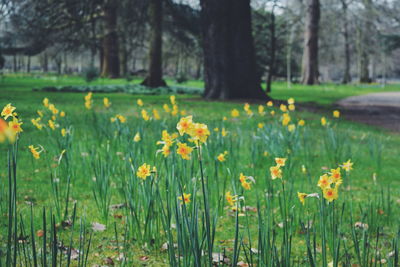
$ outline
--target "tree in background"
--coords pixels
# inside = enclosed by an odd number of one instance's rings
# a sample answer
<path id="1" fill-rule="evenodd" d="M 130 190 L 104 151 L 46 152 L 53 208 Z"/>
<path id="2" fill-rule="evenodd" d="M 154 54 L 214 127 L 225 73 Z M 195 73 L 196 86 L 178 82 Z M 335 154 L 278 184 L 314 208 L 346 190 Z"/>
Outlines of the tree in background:
<path id="1" fill-rule="evenodd" d="M 102 39 L 102 64 L 101 77 L 118 78 L 120 74 L 119 47 L 118 45 L 117 22 L 117 17 L 118 1 L 114 0 L 106 0 L 103 6 L 104 16 L 104 35 Z"/>
<path id="2" fill-rule="evenodd" d="M 149 5 L 149 22 L 151 30 L 150 37 L 149 60 L 148 75 L 142 83 L 144 85 L 151 87 L 155 87 L 166 86 L 165 82 L 162 78 L 162 32 L 163 10 L 163 0 L 150 0 Z"/>
<path id="3" fill-rule="evenodd" d="M 317 84 L 319 75 L 318 68 L 318 37 L 320 14 L 320 4 L 319 0 L 307 0 L 306 15 L 306 21 L 304 35 L 304 47 L 302 69 L 302 83 L 309 85 Z"/>
<path id="4" fill-rule="evenodd" d="M 258 98 L 266 98 L 265 94 L 262 90 L 260 84 L 260 78 L 256 70 L 256 65 L 251 22 L 251 15 L 250 0 L 200 0 L 201 9 L 203 40 L 205 90 L 204 95 L 205 99 Z"/>

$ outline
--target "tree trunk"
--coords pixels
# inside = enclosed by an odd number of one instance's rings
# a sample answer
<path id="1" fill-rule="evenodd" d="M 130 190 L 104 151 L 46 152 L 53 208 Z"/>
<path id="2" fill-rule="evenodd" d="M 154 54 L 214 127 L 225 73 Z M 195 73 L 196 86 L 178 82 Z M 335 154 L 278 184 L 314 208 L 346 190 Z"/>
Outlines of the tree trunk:
<path id="1" fill-rule="evenodd" d="M 318 68 L 318 35 L 320 15 L 320 5 L 319 0 L 307 0 L 307 5 L 306 24 L 304 44 L 303 58 L 302 67 L 302 83 L 309 85 L 317 84 L 319 75 Z"/>
<path id="2" fill-rule="evenodd" d="M 271 92 L 271 88 L 272 80 L 275 69 L 275 63 L 276 47 L 276 43 L 275 24 L 275 20 L 274 7 L 271 12 L 270 31 L 270 58 L 268 74 L 266 88 L 266 92 L 269 93 Z"/>
<path id="3" fill-rule="evenodd" d="M 251 17 L 250 0 L 201 0 L 202 31 L 203 35 L 204 67 L 205 92 L 204 97 L 209 99 L 256 98 L 267 99 L 266 95 L 262 90 L 260 84 L 260 78 L 256 70 L 255 54 L 254 47 L 251 24 Z"/>
<path id="4" fill-rule="evenodd" d="M 343 31 L 345 55 L 345 59 L 344 74 L 342 82 L 344 84 L 351 82 L 350 67 L 351 62 L 349 61 L 351 60 L 350 55 L 350 46 L 349 39 L 348 20 L 347 13 L 348 7 L 347 0 L 341 0 L 342 4 L 343 18 Z"/>
<path id="5" fill-rule="evenodd" d="M 31 56 L 27 56 L 27 68 L 26 69 L 27 73 L 30 73 L 31 69 Z"/>
<path id="6" fill-rule="evenodd" d="M 149 56 L 149 64 L 148 75 L 142 83 L 142 84 L 151 87 L 155 87 L 166 86 L 165 82 L 162 78 L 162 22 L 163 18 L 162 17 L 163 12 L 162 9 L 163 0 L 149 0 L 149 15 L 151 31 L 150 43 Z"/>
<path id="7" fill-rule="evenodd" d="M 369 46 L 371 42 L 370 41 L 369 35 L 372 34 L 371 20 L 373 16 L 372 7 L 372 0 L 364 0 L 363 3 L 365 10 L 365 15 L 361 24 L 359 31 L 358 45 L 359 53 L 359 81 L 362 83 L 370 83 L 371 81 L 369 70 L 370 59 L 369 56 L 370 51 Z"/>
<path id="8" fill-rule="evenodd" d="M 118 43 L 117 24 L 117 1 L 112 0 L 108 0 L 104 6 L 104 10 L 105 34 L 103 40 L 103 63 L 101 75 L 103 77 L 115 78 L 119 77 L 120 72 L 119 53 Z"/>

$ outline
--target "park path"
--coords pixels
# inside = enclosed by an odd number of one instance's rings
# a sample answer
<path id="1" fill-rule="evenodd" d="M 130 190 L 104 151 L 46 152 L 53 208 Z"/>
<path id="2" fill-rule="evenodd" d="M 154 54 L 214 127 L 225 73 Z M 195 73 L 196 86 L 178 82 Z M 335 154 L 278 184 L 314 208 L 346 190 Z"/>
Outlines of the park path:
<path id="1" fill-rule="evenodd" d="M 391 131 L 400 133 L 400 92 L 384 92 L 382 93 L 372 93 L 364 95 L 348 97 L 337 102 L 336 104 L 345 118 L 349 120 L 363 123 L 387 129 Z"/>

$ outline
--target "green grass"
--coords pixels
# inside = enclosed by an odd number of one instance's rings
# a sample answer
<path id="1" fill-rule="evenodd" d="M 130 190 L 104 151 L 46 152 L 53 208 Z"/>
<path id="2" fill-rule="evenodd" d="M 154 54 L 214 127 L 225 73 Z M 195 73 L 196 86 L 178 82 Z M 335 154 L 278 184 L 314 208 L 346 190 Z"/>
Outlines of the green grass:
<path id="1" fill-rule="evenodd" d="M 129 223 L 135 223 L 126 209 L 111 211 L 108 217 L 104 217 L 94 198 L 93 188 L 102 188 L 100 175 L 93 179 L 99 169 L 96 159 L 109 171 L 109 181 L 104 180 L 111 197 L 111 204 L 125 203 L 128 189 L 142 221 L 150 220 L 151 229 L 145 240 L 138 240 L 137 227 L 130 229 L 124 253 L 129 259 L 126 266 L 168 266 L 167 251 L 160 252 L 160 247 L 169 239 L 161 224 L 161 209 L 167 207 L 183 208 L 175 203 L 181 191 L 192 193 L 192 201 L 187 208 L 190 218 L 195 218 L 195 198 L 200 212 L 205 210 L 200 180 L 201 174 L 195 151 L 190 161 L 182 160 L 174 151 L 166 160 L 156 151 L 162 147 L 156 144 L 164 128 L 173 133 L 180 116 L 173 116 L 162 111 L 162 105 L 170 102 L 167 95 L 146 96 L 119 94 L 94 94 L 94 109 L 88 112 L 84 107 L 84 93 L 62 93 L 32 92 L 31 88 L 53 85 L 78 85 L 86 83 L 79 77 L 46 78 L 22 77 L 7 77 L 0 82 L 0 107 L 12 102 L 24 124 L 19 146 L 17 181 L 18 185 L 17 204 L 26 228 L 30 228 L 29 201 L 34 203 L 34 231 L 42 229 L 41 212 L 43 206 L 57 214 L 50 176 L 59 179 L 59 188 L 64 195 L 67 184 L 67 174 L 72 176 L 68 214 L 72 214 L 73 202 L 77 202 L 77 219 L 85 218 L 89 229 L 92 222 L 107 224 L 106 232 L 94 232 L 88 266 L 105 264 L 105 258 L 119 255 L 114 229 L 115 222 L 120 247 L 123 241 L 125 226 Z M 341 187 L 339 200 L 335 203 L 337 210 L 345 203 L 343 223 L 338 223 L 342 235 L 341 256 L 342 263 L 345 247 L 352 255 L 351 263 L 357 263 L 351 236 L 350 214 L 354 220 L 370 224 L 366 234 L 375 239 L 378 226 L 383 234 L 379 246 L 383 256 L 392 251 L 391 242 L 398 230 L 400 209 L 398 199 L 400 186 L 398 165 L 400 136 L 374 128 L 328 117 L 329 127 L 320 126 L 320 115 L 306 112 L 291 112 L 293 122 L 303 119 L 307 122 L 304 128 L 298 127 L 294 134 L 288 132 L 280 123 L 280 112 L 275 108 L 276 116 L 271 116 L 266 106 L 267 114 L 263 116 L 257 114 L 257 106 L 251 106 L 254 116 L 246 117 L 242 103 L 202 101 L 195 96 L 178 95 L 177 100 L 180 109 L 194 115 L 195 122 L 206 123 L 211 132 L 207 146 L 203 147 L 203 165 L 210 192 L 209 198 L 212 219 L 217 212 L 215 252 L 226 250 L 229 257 L 233 258 L 235 231 L 238 231 L 240 247 L 239 259 L 249 263 L 249 258 L 245 256 L 246 246 L 258 247 L 260 230 L 257 226 L 261 217 L 270 223 L 263 228 L 277 233 L 277 253 L 288 260 L 281 251 L 283 231 L 293 232 L 293 242 L 290 260 L 301 266 L 310 266 L 300 222 L 311 220 L 319 227 L 324 221 L 318 217 L 319 208 L 317 199 L 307 199 L 305 207 L 301 205 L 296 197 L 297 191 L 309 193 L 320 192 L 316 184 L 321 174 L 350 158 L 355 162 L 354 169 Z M 373 87 L 365 88 L 332 85 L 309 87 L 295 85 L 289 90 L 281 83 L 275 83 L 272 96 L 278 99 L 295 98 L 297 102 L 315 102 L 322 105 L 328 105 L 345 96 L 381 90 Z M 59 109 L 66 112 L 66 117 L 57 119 L 61 126 L 55 131 L 48 129 L 39 131 L 29 121 L 37 116 L 36 110 L 46 110 L 41 103 L 45 96 Z M 245 198 L 241 205 L 253 208 L 260 204 L 260 215 L 253 211 L 235 221 L 235 214 L 228 211 L 224 196 L 226 190 Z M 0 210 L 3 215 L 7 213 L 7 146 L 0 144 Z M 283 196 L 280 180 L 270 180 L 269 167 L 274 165 L 274 157 L 287 157 L 289 164 L 283 168 L 286 192 Z M 148 179 L 143 184 L 129 168 L 130 157 L 135 170 L 145 162 L 157 167 L 158 179 Z M 150 113 L 154 107 L 160 112 L 162 120 L 146 122 L 141 119 L 141 108 L 135 103 L 139 97 L 145 102 L 144 108 Z M 78 225 L 73 230 L 58 228 L 58 236 L 66 245 L 72 232 L 75 249 L 79 240 Z M 256 179 L 251 191 L 244 191 L 238 181 L 240 172 Z M 0 221 L 0 250 L 5 253 L 7 223 L 4 216 Z M 280 213 L 285 209 L 293 217 L 294 229 L 281 228 L 280 224 L 285 216 Z M 32 144 L 45 147 L 40 160 L 34 160 L 27 147 Z M 119 113 L 127 117 L 127 124 L 110 123 L 110 118 Z M 70 142 L 62 137 L 59 130 L 63 127 L 71 127 Z M 125 84 L 126 80 L 104 80 L 94 81 L 95 84 Z M 186 252 L 183 260 L 192 260 L 190 245 L 181 243 Z M 228 151 L 227 162 L 216 162 L 216 156 L 226 150 Z M 102 105 L 102 97 L 108 97 L 113 104 L 108 111 Z M 232 119 L 229 112 L 234 108 L 241 111 L 239 119 Z M 150 182 L 154 181 L 161 190 L 161 202 Z M 154 209 L 154 221 L 144 218 L 145 212 Z M 67 149 L 68 165 L 65 157 L 57 164 L 61 151 Z M 228 136 L 224 137 L 213 128 L 229 130 Z M 143 139 L 137 143 L 132 140 L 138 131 Z M 199 233 L 204 233 L 203 222 L 199 217 Z M 201 82 L 189 82 L 186 86 L 202 86 Z M 174 243 L 177 243 L 177 230 L 173 229 Z M 266 124 L 263 129 L 256 128 L 259 122 Z M 316 235 L 319 251 L 321 234 Z M 171 183 L 171 190 L 165 190 L 167 181 Z M 395 86 L 389 86 L 384 90 L 396 90 Z M 302 164 L 307 168 L 307 173 L 302 173 Z M 148 256 L 150 260 L 142 261 L 141 256 Z M 60 197 L 62 208 L 66 198 Z M 57 215 L 58 224 L 63 220 Z M 182 142 L 187 137 L 178 137 Z M 329 235 L 329 224 L 325 222 Z M 186 216 L 177 216 L 183 220 Z"/>

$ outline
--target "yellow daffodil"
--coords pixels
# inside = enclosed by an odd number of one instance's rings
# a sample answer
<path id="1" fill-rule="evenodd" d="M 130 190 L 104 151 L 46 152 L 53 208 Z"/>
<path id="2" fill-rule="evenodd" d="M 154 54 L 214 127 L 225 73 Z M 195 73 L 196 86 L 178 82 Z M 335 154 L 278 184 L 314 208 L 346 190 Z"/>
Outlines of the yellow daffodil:
<path id="1" fill-rule="evenodd" d="M 143 101 L 139 98 L 137 101 L 138 106 L 142 107 L 144 105 Z"/>
<path id="2" fill-rule="evenodd" d="M 134 142 L 138 142 L 141 141 L 141 137 L 139 133 L 140 132 L 137 132 L 134 137 L 134 139 L 133 137 Z"/>
<path id="3" fill-rule="evenodd" d="M 330 202 L 332 202 L 334 200 L 338 199 L 338 192 L 337 187 L 333 188 L 329 187 L 324 189 L 323 190 L 323 194 L 324 198 Z"/>
<path id="4" fill-rule="evenodd" d="M 231 114 L 232 117 L 234 118 L 239 117 L 240 114 L 238 110 L 236 109 L 232 109 Z"/>
<path id="5" fill-rule="evenodd" d="M 6 121 L 8 118 L 13 116 L 13 113 L 16 108 L 10 105 L 12 104 L 10 103 L 6 105 L 3 109 L 1 113 L 1 117 L 2 115 Z"/>
<path id="6" fill-rule="evenodd" d="M 324 126 L 327 124 L 327 121 L 325 117 L 322 117 L 321 120 L 321 125 Z"/>
<path id="7" fill-rule="evenodd" d="M 345 171 L 346 169 L 346 172 L 348 172 L 353 169 L 353 167 L 352 169 L 353 164 L 350 159 L 348 161 L 344 162 L 341 166 Z"/>
<path id="8" fill-rule="evenodd" d="M 144 180 L 149 176 L 151 175 L 151 170 L 150 172 L 151 168 L 150 165 L 149 165 L 145 163 L 139 167 L 136 173 L 137 177 Z"/>
<path id="9" fill-rule="evenodd" d="M 188 116 L 186 117 L 182 117 L 178 123 L 176 128 L 181 136 L 185 133 L 189 134 L 189 133 L 193 131 L 194 127 L 194 124 L 192 120 L 192 116 Z"/>
<path id="10" fill-rule="evenodd" d="M 24 124 L 17 119 L 18 118 L 13 118 L 13 120 L 9 122 L 9 125 L 8 125 L 11 130 L 15 133 L 19 133 L 23 132 L 23 128 L 22 130 L 21 125 Z"/>
<path id="11" fill-rule="evenodd" d="M 182 158 L 186 160 L 190 160 L 190 155 L 193 150 L 193 148 L 186 145 L 188 144 L 184 143 L 178 143 L 177 154 L 179 154 Z"/>
<path id="12" fill-rule="evenodd" d="M 338 110 L 334 110 L 333 113 L 333 117 L 335 118 L 339 118 L 340 116 L 340 111 Z"/>
<path id="13" fill-rule="evenodd" d="M 237 196 L 235 195 L 236 196 L 231 195 L 231 192 L 229 191 L 225 193 L 225 196 L 226 200 L 230 206 L 234 206 L 236 201 L 237 201 Z"/>
<path id="14" fill-rule="evenodd" d="M 275 161 L 277 165 L 277 167 L 280 167 L 285 166 L 285 161 L 286 163 L 287 158 L 275 158 Z"/>
<path id="15" fill-rule="evenodd" d="M 36 148 L 32 145 L 29 146 L 30 151 L 32 154 L 32 155 L 35 159 L 39 159 L 40 157 L 40 152 L 37 150 L 40 148 Z"/>
<path id="16" fill-rule="evenodd" d="M 282 179 L 282 171 L 279 166 L 272 166 L 274 167 L 270 167 L 270 171 L 271 177 L 273 180 L 278 179 L 276 178 Z"/>
<path id="17" fill-rule="evenodd" d="M 103 98 L 103 103 L 105 108 L 109 108 L 111 105 L 111 103 L 107 97 Z"/>
<path id="18" fill-rule="evenodd" d="M 300 202 L 304 205 L 305 203 L 305 199 L 308 195 L 309 194 L 303 193 L 298 192 L 297 194 Z"/>
<path id="19" fill-rule="evenodd" d="M 305 121 L 302 119 L 298 121 L 298 126 L 304 126 L 305 125 Z"/>
<path id="20" fill-rule="evenodd" d="M 224 151 L 224 153 L 220 153 L 217 158 L 218 161 L 222 162 L 226 161 L 226 157 L 228 153 L 227 151 Z"/>
<path id="21" fill-rule="evenodd" d="M 181 202 L 181 204 L 183 203 L 187 204 L 191 202 L 191 194 L 189 194 L 183 193 L 183 196 L 179 196 L 178 198 Z"/>
<path id="22" fill-rule="evenodd" d="M 323 174 L 325 175 L 320 176 L 318 183 L 318 185 L 323 191 L 326 188 L 331 187 L 329 186 L 333 183 L 332 182 L 328 175 L 327 174 Z"/>

